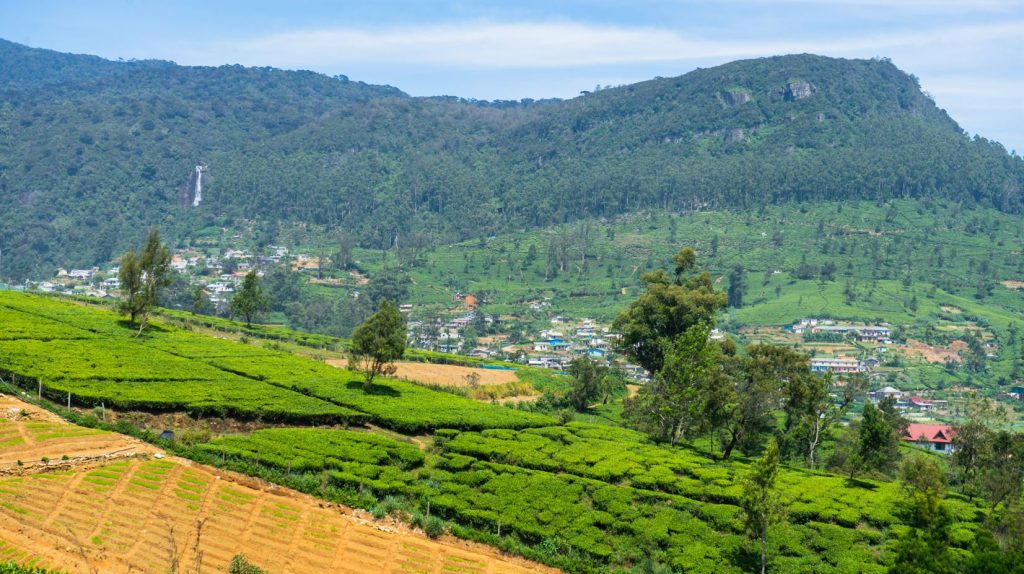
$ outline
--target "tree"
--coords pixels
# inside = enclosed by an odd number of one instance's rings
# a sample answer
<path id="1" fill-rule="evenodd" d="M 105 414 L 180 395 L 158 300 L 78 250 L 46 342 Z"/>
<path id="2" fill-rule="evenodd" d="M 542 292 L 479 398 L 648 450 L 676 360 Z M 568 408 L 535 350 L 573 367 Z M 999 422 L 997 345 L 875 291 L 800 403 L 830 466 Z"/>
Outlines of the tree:
<path id="1" fill-rule="evenodd" d="M 912 527 L 896 544 L 896 561 L 889 570 L 889 574 L 941 574 L 958 572 L 957 559 L 949 552 L 951 516 L 943 501 L 946 485 L 946 474 L 934 459 L 918 456 L 907 461 L 901 469 L 902 489 L 907 495 L 908 524 Z"/>
<path id="2" fill-rule="evenodd" d="M 767 567 L 767 542 L 769 530 L 771 526 L 782 521 L 785 516 L 785 507 L 776 488 L 776 481 L 779 470 L 779 451 L 777 443 L 771 439 L 762 457 L 751 465 L 750 471 L 743 481 L 743 493 L 741 497 L 740 504 L 745 516 L 745 528 L 750 537 L 760 543 L 761 573 L 765 574 Z"/>
<path id="3" fill-rule="evenodd" d="M 833 262 L 829 261 L 822 266 L 820 270 L 820 278 L 822 282 L 830 282 L 835 280 L 835 276 L 837 269 L 836 265 Z"/>
<path id="4" fill-rule="evenodd" d="M 664 356 L 674 338 L 698 324 L 713 326 L 715 313 L 726 306 L 727 300 L 725 295 L 715 289 L 709 272 L 696 272 L 696 255 L 692 248 L 684 248 L 674 257 L 675 271 L 673 276 L 660 269 L 643 275 L 641 279 L 646 285 L 645 292 L 615 319 L 614 328 L 623 335 L 618 343 L 622 352 L 653 375 L 662 369 Z"/>
<path id="5" fill-rule="evenodd" d="M 776 426 L 774 412 L 781 402 L 784 387 L 787 381 L 800 376 L 808 369 L 804 356 L 786 347 L 758 344 L 747 347 L 747 356 L 742 360 L 736 381 L 735 401 L 730 405 L 727 424 L 728 434 L 724 444 L 723 459 L 729 459 L 734 449 L 738 447 L 743 451 L 750 452 L 760 447 L 764 434 Z"/>
<path id="6" fill-rule="evenodd" d="M 205 289 L 202 286 L 198 285 L 192 290 L 191 297 L 193 314 L 209 314 L 212 309 L 212 305 Z"/>
<path id="7" fill-rule="evenodd" d="M 906 432 L 907 422 L 899 413 L 895 406 L 895 399 L 888 397 L 881 401 L 877 407 L 871 403 L 865 403 L 861 420 L 852 422 L 838 439 L 834 450 L 828 462 L 830 468 L 847 473 L 852 480 L 861 471 L 868 470 L 887 475 L 891 474 L 896 468 L 900 458 L 899 445 L 901 436 Z"/>
<path id="8" fill-rule="evenodd" d="M 301 284 L 299 274 L 290 270 L 286 265 L 282 264 L 273 267 L 267 271 L 262 279 L 263 287 L 271 302 L 270 311 L 285 312 L 289 304 L 299 302 L 302 297 Z"/>
<path id="9" fill-rule="evenodd" d="M 720 381 L 710 376 L 715 363 L 714 344 L 708 341 L 709 328 L 703 323 L 692 327 L 669 343 L 663 366 L 654 376 L 651 382 L 641 388 L 636 396 L 625 401 L 623 416 L 633 427 L 673 444 L 707 428 L 709 421 L 706 417 L 712 396 L 713 385 Z"/>
<path id="10" fill-rule="evenodd" d="M 956 480 L 959 484 L 961 493 L 967 496 L 971 500 L 980 493 L 979 476 L 985 464 L 991 457 L 992 443 L 994 434 L 989 425 L 991 413 L 985 402 L 974 405 L 968 405 L 968 417 L 958 428 L 952 440 L 955 448 L 950 458 L 952 471 Z"/>
<path id="11" fill-rule="evenodd" d="M 980 478 L 981 490 L 989 504 L 988 523 L 995 519 L 995 513 L 1000 504 L 1010 505 L 1019 504 L 1024 486 L 1024 434 L 1017 434 L 1002 430 L 993 436 L 989 453 L 984 462 Z"/>
<path id="12" fill-rule="evenodd" d="M 366 295 L 373 305 L 380 305 L 382 301 L 386 300 L 397 303 L 403 301 L 408 297 L 410 280 L 408 275 L 396 268 L 388 268 L 380 271 L 372 276 L 366 289 Z"/>
<path id="13" fill-rule="evenodd" d="M 260 568 L 246 559 L 244 555 L 238 554 L 233 557 L 228 567 L 228 574 L 265 574 L 265 570 Z"/>
<path id="14" fill-rule="evenodd" d="M 244 318 L 247 326 L 251 326 L 252 320 L 269 309 L 270 305 L 269 297 L 264 292 L 259 278 L 254 270 L 247 272 L 239 289 L 232 298 L 229 304 L 231 315 Z"/>
<path id="15" fill-rule="evenodd" d="M 137 319 L 147 306 L 144 298 L 143 279 L 143 274 L 141 266 L 141 260 L 133 247 L 120 258 L 118 276 L 122 298 L 119 307 L 122 312 L 129 314 L 130 324 L 134 325 Z"/>
<path id="16" fill-rule="evenodd" d="M 822 377 L 807 372 L 797 371 L 794 376 L 787 381 L 785 388 L 786 401 L 784 407 L 786 419 L 783 435 L 780 439 L 785 444 L 792 454 L 798 453 L 805 458 L 810 469 L 818 465 L 817 451 L 831 428 L 847 413 L 851 403 L 867 389 L 867 380 L 861 375 L 856 374 L 848 376 L 841 388 L 841 395 L 838 404 L 830 392 L 832 381 L 831 372 Z"/>
<path id="17" fill-rule="evenodd" d="M 570 392 L 570 399 L 576 412 L 584 412 L 592 402 L 601 395 L 604 385 L 604 379 L 607 375 L 607 367 L 599 365 L 588 357 L 573 359 L 569 366 L 569 371 L 573 378 L 572 388 Z"/>
<path id="18" fill-rule="evenodd" d="M 987 353 L 981 340 L 975 332 L 968 331 L 964 337 L 969 348 L 961 351 L 961 355 L 964 367 L 971 372 L 982 373 L 985 371 L 985 363 Z"/>
<path id="19" fill-rule="evenodd" d="M 349 359 L 350 366 L 365 373 L 365 390 L 371 389 L 373 380 L 376 376 L 394 374 L 396 367 L 393 362 L 401 357 L 404 351 L 406 336 L 405 322 L 398 308 L 387 299 L 383 299 L 377 311 L 356 328 L 352 337 Z"/>
<path id="20" fill-rule="evenodd" d="M 738 308 L 742 306 L 744 292 L 746 288 L 746 273 L 742 266 L 738 265 L 733 268 L 729 275 L 729 285 L 727 295 L 728 306 L 734 308 Z"/>
<path id="21" fill-rule="evenodd" d="M 138 322 L 140 335 L 144 330 L 150 310 L 160 302 L 160 290 L 170 283 L 170 267 L 171 255 L 167 246 L 161 243 L 159 232 L 155 227 L 149 231 L 146 244 L 141 254 L 131 249 L 122 257 L 118 274 L 123 298 L 120 304 L 121 311 L 128 314 L 132 325 Z"/>
<path id="22" fill-rule="evenodd" d="M 875 471 L 885 474 L 891 474 L 899 461 L 899 441 L 906 428 L 906 422 L 898 412 L 895 406 L 895 399 L 890 396 L 883 399 L 877 408 L 872 403 L 865 403 L 862 420 L 859 428 L 857 457 L 861 468 Z"/>

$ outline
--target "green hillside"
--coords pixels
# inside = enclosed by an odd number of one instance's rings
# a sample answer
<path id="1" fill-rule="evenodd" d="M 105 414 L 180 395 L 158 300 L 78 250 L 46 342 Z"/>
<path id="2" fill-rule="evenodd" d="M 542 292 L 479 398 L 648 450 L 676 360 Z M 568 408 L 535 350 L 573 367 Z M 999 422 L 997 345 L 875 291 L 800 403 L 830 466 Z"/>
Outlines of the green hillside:
<path id="1" fill-rule="evenodd" d="M 0 44 L 0 130 L 0 201 L 13 207 L 0 222 L 0 246 L 4 251 L 4 274 L 17 279 L 50 275 L 59 266 L 79 267 L 112 261 L 137 229 L 156 224 L 178 243 L 227 227 L 255 226 L 264 245 L 295 225 L 319 225 L 351 234 L 361 246 L 382 249 L 444 244 L 504 232 L 658 208 L 676 211 L 736 208 L 801 201 L 932 197 L 1020 213 L 1024 162 L 991 141 L 969 137 L 919 89 L 916 79 L 885 60 L 844 60 L 802 54 L 745 61 L 591 93 L 566 101 L 478 102 L 447 98 L 410 98 L 396 89 L 303 72 L 229 66 L 216 68 L 184 67 L 162 62 L 114 62 L 31 49 L 7 42 Z M 202 204 L 193 209 L 196 165 L 204 165 Z"/>
<path id="2" fill-rule="evenodd" d="M 496 329 L 528 342 L 557 315 L 609 322 L 639 293 L 641 274 L 660 267 L 681 245 L 694 245 L 722 290 L 727 290 L 738 267 L 743 271 L 742 301 L 720 315 L 720 326 L 742 342 L 754 327 L 783 327 L 808 317 L 867 322 L 887 322 L 897 328 L 899 335 L 942 347 L 973 332 L 996 346 L 982 369 L 946 368 L 942 365 L 913 365 L 899 381 L 910 388 L 950 387 L 958 383 L 981 386 L 995 393 L 1024 378 L 1024 353 L 1018 333 L 1024 326 L 1024 298 L 1014 282 L 1024 279 L 1024 226 L 1019 217 L 989 208 L 967 208 L 949 201 L 899 200 L 886 202 L 818 202 L 768 206 L 758 210 L 718 210 L 681 215 L 658 210 L 601 220 L 588 220 L 531 231 L 510 233 L 418 251 L 414 259 L 376 250 L 356 250 L 355 259 L 370 278 L 390 276 L 399 263 L 409 278 L 407 300 L 414 304 L 413 319 L 449 316 L 455 293 L 474 293 L 483 303 L 480 313 L 505 318 Z M 363 287 L 352 281 L 348 271 L 328 270 L 341 285 L 316 285 L 295 279 L 301 304 L 280 315 L 297 327 L 344 335 L 357 318 L 343 303 Z M 332 241 L 317 231 L 294 239 L 311 252 Z M 303 309 L 323 309 L 314 321 Z"/>
<path id="3" fill-rule="evenodd" d="M 368 393 L 363 390 L 361 375 L 281 352 L 222 340 L 159 324 L 141 336 L 116 314 L 43 297 L 0 291 L 0 317 L 5 328 L 0 334 L 0 372 L 15 376 L 28 388 L 56 401 L 89 408 L 105 405 L 121 411 L 186 412 L 195 417 L 232 417 L 270 422 L 346 425 L 370 422 L 404 432 L 422 432 L 440 428 L 479 429 L 497 427 L 518 428 L 551 424 L 551 417 L 487 404 L 394 379 L 379 379 Z"/>
<path id="4" fill-rule="evenodd" d="M 167 410 L 189 412 L 205 419 L 266 413 L 255 421 L 298 423 L 295 428 L 271 428 L 194 442 L 161 443 L 180 454 L 254 475 L 334 500 L 370 509 L 377 516 L 395 512 L 435 533 L 439 528 L 575 572 L 644 572 L 649 566 L 689 572 L 744 572 L 756 567 L 745 538 L 739 503 L 750 460 L 721 461 L 697 449 L 652 443 L 645 435 L 619 428 L 575 423 L 560 426 L 546 416 L 473 402 L 389 379 L 368 394 L 347 384 L 351 374 L 284 353 L 212 338 L 157 322 L 139 338 L 115 315 L 76 303 L 0 291 L 4 329 L 0 342 L 0 373 L 32 392 L 42 382 L 44 394 L 61 404 L 71 391 L 73 411 L 62 411 L 84 424 L 103 426 L 89 407 L 101 401 L 117 413 Z M 896 540 L 907 532 L 904 490 L 895 482 L 848 478 L 794 467 L 782 468 L 779 493 L 789 510 L 784 523 L 773 529 L 770 539 L 773 572 L 883 572 L 895 560 Z M 960 559 L 968 560 L 986 510 L 951 492 L 944 503 L 951 515 L 950 541 Z M 255 404 L 238 397 L 212 397 L 212 390 L 235 388 L 235 383 L 264 397 L 278 393 L 278 403 Z M 432 430 L 426 451 L 403 435 Z M 168 388 L 171 382 L 181 395 L 181 403 L 156 402 Z M 398 432 L 366 432 L 362 422 L 369 421 Z M 357 430 L 308 427 L 325 422 L 344 423 Z M 140 434 L 124 419 L 114 428 Z"/>

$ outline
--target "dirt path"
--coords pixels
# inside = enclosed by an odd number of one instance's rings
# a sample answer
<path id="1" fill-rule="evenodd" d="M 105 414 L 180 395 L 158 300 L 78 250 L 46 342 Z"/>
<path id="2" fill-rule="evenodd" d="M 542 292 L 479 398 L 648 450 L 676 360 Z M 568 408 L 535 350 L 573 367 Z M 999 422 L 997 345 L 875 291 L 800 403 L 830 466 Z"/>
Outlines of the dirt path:
<path id="1" fill-rule="evenodd" d="M 448 537 L 432 540 L 402 523 L 389 520 L 376 521 L 367 513 L 338 506 L 248 477 L 171 457 L 87 458 L 72 450 L 63 470 L 35 467 L 16 476 L 0 476 L 0 557 L 70 572 L 168 572 L 175 561 L 181 571 L 194 571 L 199 563 L 204 571 L 223 572 L 234 555 L 241 554 L 274 574 L 322 572 L 377 573 L 406 572 L 484 574 L 550 572 L 554 570 L 500 554 L 492 548 Z M 19 417 L 13 424 L 58 423 L 45 413 L 9 397 L 1 405 L 18 407 Z M 111 447 L 140 446 L 125 436 L 104 437 Z M 96 445 L 86 442 L 90 452 L 101 451 Z M 5 447 L 0 447 L 0 457 L 9 458 Z M 64 422 L 62 430 L 80 429 Z M 27 447 L 42 448 L 46 441 Z M 29 427 L 29 437 L 39 436 Z M 19 415 L 24 407 L 29 416 Z"/>

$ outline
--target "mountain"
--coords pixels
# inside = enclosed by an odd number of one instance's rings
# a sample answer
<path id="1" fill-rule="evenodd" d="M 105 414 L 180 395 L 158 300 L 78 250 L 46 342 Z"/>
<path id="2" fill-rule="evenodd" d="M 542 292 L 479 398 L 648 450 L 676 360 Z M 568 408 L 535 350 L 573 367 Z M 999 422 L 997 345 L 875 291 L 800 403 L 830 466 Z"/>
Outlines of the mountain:
<path id="1" fill-rule="evenodd" d="M 937 197 L 1019 213 L 1023 206 L 1024 162 L 993 141 L 969 137 L 921 91 L 916 80 L 886 60 L 844 60 L 803 54 L 750 60 L 585 94 L 570 100 L 482 102 L 451 98 L 413 98 L 390 86 L 376 86 L 308 72 L 234 66 L 186 67 L 167 62 L 117 62 L 40 50 L 3 42 L 0 46 L 0 217 L 0 247 L 4 252 L 3 274 L 17 279 L 51 273 L 57 265 L 89 265 L 111 260 L 153 224 L 181 243 L 205 229 L 255 222 L 272 239 L 281 224 L 306 223 L 347 230 L 365 247 L 386 248 L 410 239 L 436 245 L 498 232 L 654 208 L 675 210 L 745 208 L 776 202 L 903 197 Z M 198 164 L 202 166 L 202 203 L 194 208 Z"/>

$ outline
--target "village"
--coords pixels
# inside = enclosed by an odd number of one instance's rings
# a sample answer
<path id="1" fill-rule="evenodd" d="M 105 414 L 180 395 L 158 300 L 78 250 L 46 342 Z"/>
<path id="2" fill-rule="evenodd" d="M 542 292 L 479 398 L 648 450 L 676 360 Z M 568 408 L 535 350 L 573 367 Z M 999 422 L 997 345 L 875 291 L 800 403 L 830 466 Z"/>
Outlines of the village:
<path id="1" fill-rule="evenodd" d="M 293 271 L 319 269 L 320 263 L 319 258 L 302 253 L 290 256 L 288 247 L 271 245 L 264 250 L 265 254 L 254 254 L 245 249 L 229 248 L 224 250 L 191 248 L 176 250 L 172 253 L 170 268 L 187 280 L 190 286 L 201 286 L 217 312 L 224 311 L 235 290 L 248 272 L 254 269 L 262 277 L 264 270 L 286 261 Z M 107 299 L 116 299 L 120 285 L 118 274 L 120 269 L 118 265 L 114 264 L 106 268 L 72 269 L 59 268 L 55 276 L 49 279 L 10 288 Z"/>
<path id="2" fill-rule="evenodd" d="M 525 309 L 544 320 L 523 321 L 520 317 L 485 314 L 483 300 L 474 294 L 455 291 L 450 305 L 427 312 L 407 302 L 399 306 L 407 321 L 409 346 L 425 350 L 465 355 L 479 360 L 507 361 L 566 373 L 574 359 L 586 357 L 601 365 L 615 368 L 636 385 L 650 381 L 650 374 L 638 366 L 630 364 L 616 350 L 617 335 L 610 326 L 589 318 L 574 318 L 557 314 L 546 300 L 528 302 Z M 915 340 L 896 341 L 893 327 L 885 323 L 862 323 L 809 316 L 778 328 L 744 328 L 728 334 L 744 343 L 763 342 L 792 345 L 809 356 L 809 369 L 816 374 L 831 373 L 838 385 L 846 375 L 861 375 L 868 378 L 872 391 L 868 399 L 876 402 L 887 396 L 895 399 L 897 407 L 915 424 L 954 419 L 959 414 L 941 392 L 925 388 L 901 388 L 898 374 L 904 370 L 907 359 L 948 365 L 960 362 L 963 346 L 945 350 L 927 346 Z M 258 253 L 239 248 L 220 249 L 192 247 L 172 252 L 171 266 L 187 283 L 190 289 L 201 287 L 215 312 L 223 315 L 239 283 L 249 271 L 256 270 L 259 275 L 276 265 L 306 276 L 311 283 L 331 283 L 339 280 L 321 276 L 321 258 L 301 252 L 292 253 L 288 247 L 271 244 Z M 111 299 L 118 297 L 118 267 L 113 265 L 105 269 L 60 269 L 52 279 L 20 287 L 43 292 Z M 1024 387 L 1014 386 L 1003 392 L 1009 400 L 1024 401 Z M 720 340 L 728 335 L 716 328 L 709 337 Z M 349 283 L 355 286 L 366 284 L 361 274 Z M 989 352 L 996 352 L 991 344 L 985 344 Z"/>

